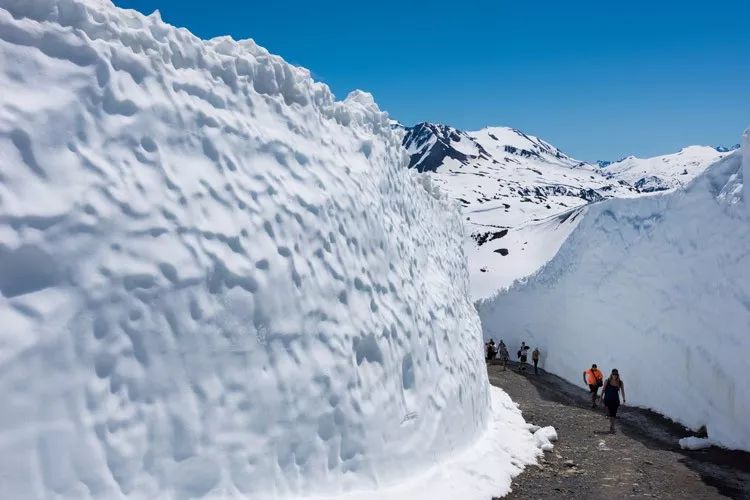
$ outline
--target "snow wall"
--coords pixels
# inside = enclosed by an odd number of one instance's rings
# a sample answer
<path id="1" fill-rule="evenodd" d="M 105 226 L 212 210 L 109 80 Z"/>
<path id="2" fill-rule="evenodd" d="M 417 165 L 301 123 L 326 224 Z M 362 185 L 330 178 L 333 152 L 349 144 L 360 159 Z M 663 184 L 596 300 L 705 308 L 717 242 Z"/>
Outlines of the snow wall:
<path id="1" fill-rule="evenodd" d="M 5 498 L 68 497 L 75 498 L 229 496 L 259 498 L 338 493 L 379 487 L 423 471 L 470 446 L 492 425 L 491 400 L 482 354 L 480 322 L 470 301 L 460 213 L 422 177 L 409 170 L 399 140 L 369 95 L 357 91 L 338 103 L 326 86 L 251 42 L 221 38 L 204 41 L 162 22 L 157 13 L 148 17 L 95 0 L 0 0 L 0 393 L 4 405 L 0 415 L 0 490 Z M 524 419 L 505 396 L 507 420 L 521 427 Z"/>
<path id="2" fill-rule="evenodd" d="M 750 450 L 750 393 L 745 385 L 750 366 L 750 218 L 742 200 L 742 153 L 738 151 L 713 165 L 686 188 L 670 194 L 631 199 L 613 199 L 589 206 L 585 217 L 554 258 L 535 275 L 494 298 L 478 304 L 486 337 L 503 338 L 514 352 L 522 340 L 542 350 L 542 366 L 574 383 L 582 384 L 582 372 L 596 362 L 607 376 L 612 368 L 618 368 L 625 382 L 628 403 L 651 408 L 695 429 L 706 424 L 711 442 L 731 448 Z M 750 161 L 750 149 L 745 141 L 745 162 Z"/>

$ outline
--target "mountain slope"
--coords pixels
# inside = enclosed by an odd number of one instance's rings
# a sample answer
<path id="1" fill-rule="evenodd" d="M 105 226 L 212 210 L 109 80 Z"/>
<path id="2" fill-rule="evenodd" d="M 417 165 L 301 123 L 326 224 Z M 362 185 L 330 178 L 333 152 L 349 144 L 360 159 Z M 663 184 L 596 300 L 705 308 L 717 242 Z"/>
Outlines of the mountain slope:
<path id="1" fill-rule="evenodd" d="M 466 246 L 471 274 L 472 294 L 475 298 L 485 297 L 527 275 L 552 256 L 574 225 L 577 218 L 567 213 L 587 203 L 613 196 L 632 196 L 638 193 L 624 181 L 608 178 L 595 167 L 571 158 L 545 141 L 512 128 L 492 127 L 472 132 L 467 132 L 443 125 L 424 123 L 403 129 L 403 144 L 410 156 L 410 167 L 429 172 L 436 184 L 462 205 L 467 235 Z"/>
<path id="2" fill-rule="evenodd" d="M 692 146 L 674 154 L 644 159 L 629 157 L 613 163 L 603 162 L 593 165 L 573 159 L 545 141 L 509 127 L 492 127 L 472 132 L 462 131 L 445 125 L 422 123 L 412 127 L 397 126 L 403 133 L 402 143 L 409 154 L 411 167 L 430 174 L 439 186 L 462 205 L 466 230 L 465 246 L 469 261 L 472 294 L 475 299 L 487 297 L 536 271 L 553 256 L 579 221 L 580 207 L 609 198 L 630 198 L 679 188 L 704 171 L 707 166 L 729 154 L 732 149 Z"/>

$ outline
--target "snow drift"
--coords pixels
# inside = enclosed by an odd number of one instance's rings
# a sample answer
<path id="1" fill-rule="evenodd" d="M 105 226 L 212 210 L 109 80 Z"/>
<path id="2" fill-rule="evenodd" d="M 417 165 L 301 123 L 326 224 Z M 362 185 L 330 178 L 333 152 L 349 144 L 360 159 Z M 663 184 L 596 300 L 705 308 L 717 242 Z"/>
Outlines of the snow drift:
<path id="1" fill-rule="evenodd" d="M 746 139 L 744 151 L 745 171 L 741 168 L 742 154 L 738 151 L 717 162 L 683 191 L 634 199 L 613 199 L 589 206 L 583 219 L 552 260 L 525 283 L 517 284 L 508 291 L 478 305 L 486 335 L 517 345 L 523 340 L 542 349 L 542 366 L 574 382 L 580 382 L 582 371 L 595 362 L 607 372 L 618 367 L 626 384 L 629 403 L 652 408 L 694 428 L 706 425 L 711 442 L 728 447 L 750 450 L 750 397 L 745 380 L 750 368 L 750 216 L 743 205 L 748 205 L 747 185 L 742 203 L 742 178 L 747 178 L 750 147 Z"/>
<path id="2" fill-rule="evenodd" d="M 291 66 L 250 41 L 202 40 L 163 23 L 157 14 L 147 17 L 95 0 L 0 0 L 0 318 L 0 393 L 4 402 L 0 418 L 0 489 L 7 498 L 70 497 L 247 496 L 257 498 L 336 494 L 388 485 L 418 473 L 435 480 L 450 476 L 430 469 L 448 458 L 471 473 L 471 460 L 495 472 L 470 479 L 481 496 L 507 491 L 510 474 L 535 457 L 534 443 L 516 407 L 504 396 L 493 415 L 482 353 L 479 318 L 470 302 L 459 212 L 422 177 L 407 169 L 400 140 L 369 95 L 357 91 L 340 103 L 304 69 Z M 470 498 L 457 484 L 444 491 Z M 486 431 L 494 434 L 468 453 Z"/>

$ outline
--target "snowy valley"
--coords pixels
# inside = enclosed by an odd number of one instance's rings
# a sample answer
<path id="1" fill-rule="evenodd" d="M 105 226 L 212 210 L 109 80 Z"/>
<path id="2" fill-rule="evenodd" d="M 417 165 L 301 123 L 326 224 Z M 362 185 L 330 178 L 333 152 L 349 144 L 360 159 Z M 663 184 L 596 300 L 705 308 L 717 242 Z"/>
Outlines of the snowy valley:
<path id="1" fill-rule="evenodd" d="M 507 339 L 512 345 L 522 340 L 544 347 L 544 366 L 570 381 L 579 382 L 582 368 L 596 362 L 607 371 L 616 367 L 626 376 L 630 403 L 653 409 L 695 430 L 705 426 L 710 442 L 730 448 L 750 450 L 750 394 L 744 388 L 745 375 L 750 369 L 748 327 L 750 323 L 750 215 L 747 186 L 743 190 L 743 179 L 750 177 L 750 129 L 742 151 L 733 152 L 711 166 L 683 189 L 664 194 L 628 199 L 610 199 L 582 209 L 578 225 L 553 258 L 534 275 L 493 298 L 478 303 L 486 335 Z"/>
<path id="2" fill-rule="evenodd" d="M 410 155 L 410 166 L 429 174 L 463 209 L 473 299 L 478 300 L 485 338 L 503 339 L 513 347 L 524 341 L 542 347 L 544 367 L 576 383 L 582 369 L 595 360 L 606 368 L 617 367 L 629 374 L 636 404 L 663 413 L 693 429 L 706 428 L 711 442 L 730 448 L 750 449 L 750 432 L 745 415 L 750 414 L 750 401 L 742 394 L 740 374 L 748 371 L 750 308 L 748 300 L 750 230 L 742 195 L 742 149 L 689 146 L 674 154 L 645 159 L 629 157 L 616 162 L 593 165 L 574 160 L 546 142 L 514 129 L 495 127 L 467 133 L 443 125 L 421 124 L 405 130 L 403 143 Z M 679 395 L 667 395 L 652 380 L 680 379 L 673 387 Z M 729 346 L 731 353 L 712 349 L 716 345 Z"/>
<path id="3" fill-rule="evenodd" d="M 544 140 L 509 127 L 491 127 L 473 132 L 465 132 L 446 125 L 423 123 L 408 128 L 393 122 L 393 127 L 403 133 L 403 144 L 410 156 L 410 167 L 430 174 L 436 184 L 462 206 L 467 234 L 465 244 L 471 276 L 472 295 L 474 299 L 486 298 L 535 272 L 552 258 L 579 221 L 580 207 L 609 198 L 631 198 L 681 187 L 735 149 L 700 146 L 688 147 L 677 153 L 648 159 L 629 157 L 619 161 L 590 164 L 570 157 Z"/>
<path id="4" fill-rule="evenodd" d="M 482 339 L 503 337 L 512 349 L 523 340 L 542 347 L 542 368 L 580 385 L 580 371 L 592 361 L 624 371 L 634 404 L 655 410 L 695 430 L 705 425 L 711 444 L 750 451 L 750 397 L 742 384 L 750 366 L 750 198 L 744 180 L 750 177 L 750 135 L 740 149 L 691 146 L 670 155 L 594 163 L 576 160 L 541 138 L 504 126 L 469 132 L 439 124 L 400 125 L 363 90 L 338 100 L 326 85 L 252 41 L 221 37 L 205 40 L 150 15 L 116 7 L 108 0 L 0 0 L 0 398 L 0 498 L 211 498 L 377 500 L 485 500 L 510 493 L 513 479 L 555 447 L 556 429 L 533 420 L 487 374 Z M 666 395 L 654 380 L 671 381 Z"/>

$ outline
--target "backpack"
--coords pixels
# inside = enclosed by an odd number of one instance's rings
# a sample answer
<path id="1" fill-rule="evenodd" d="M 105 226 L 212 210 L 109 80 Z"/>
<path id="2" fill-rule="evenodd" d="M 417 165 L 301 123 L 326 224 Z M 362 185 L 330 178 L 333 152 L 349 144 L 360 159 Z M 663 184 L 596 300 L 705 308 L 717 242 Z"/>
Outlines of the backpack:
<path id="1" fill-rule="evenodd" d="M 590 372 L 593 377 L 594 377 L 595 381 L 595 386 L 597 387 L 601 387 L 603 386 L 603 382 L 602 378 L 597 377 L 595 372 L 592 371 L 594 370 L 589 369 L 588 372 Z"/>
<path id="2" fill-rule="evenodd" d="M 522 356 L 522 352 L 520 349 L 517 353 L 517 357 L 520 358 Z"/>

